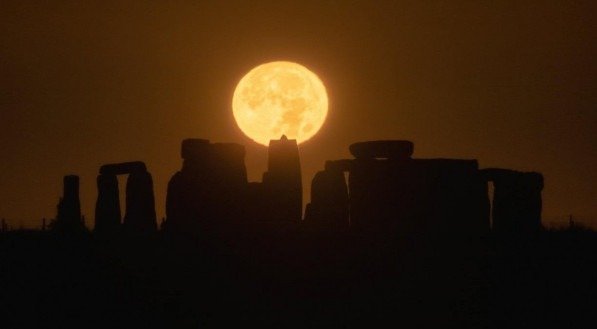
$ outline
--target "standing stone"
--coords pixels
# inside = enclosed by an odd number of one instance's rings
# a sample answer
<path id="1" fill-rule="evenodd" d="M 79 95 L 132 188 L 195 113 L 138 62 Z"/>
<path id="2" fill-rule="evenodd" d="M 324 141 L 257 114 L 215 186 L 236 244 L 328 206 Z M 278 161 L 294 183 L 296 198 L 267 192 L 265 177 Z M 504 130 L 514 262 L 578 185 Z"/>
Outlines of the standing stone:
<path id="1" fill-rule="evenodd" d="M 503 169 L 485 169 L 483 172 L 488 181 L 492 181 L 494 185 L 494 192 L 492 213 L 493 219 L 493 229 L 502 232 L 529 232 L 541 230 L 541 221 L 542 199 L 541 194 L 544 184 L 543 177 L 540 173 L 532 172 L 521 172 Z"/>
<path id="2" fill-rule="evenodd" d="M 155 209 L 155 203 L 153 189 L 153 181 L 150 173 L 146 171 L 140 171 L 136 172 L 131 172 L 127 180 L 126 195 L 126 210 L 123 223 L 124 229 L 129 232 L 144 233 L 155 232 L 157 229 L 157 225 Z"/>
<path id="3" fill-rule="evenodd" d="M 246 215 L 244 216 L 253 226 L 257 222 L 262 222 L 267 219 L 267 210 L 269 206 L 269 202 L 265 197 L 264 185 L 260 182 L 249 182 L 247 186 L 245 202 L 246 208 L 245 206 Z"/>
<path id="4" fill-rule="evenodd" d="M 208 140 L 202 139 L 184 139 L 181 145 L 181 156 L 183 159 L 182 169 L 174 174 L 168 185 L 166 205 L 166 212 L 167 218 L 164 226 L 165 230 L 194 233 L 199 231 L 200 220 L 201 214 L 207 213 L 209 191 L 207 187 L 209 176 L 209 164 L 210 144 Z"/>
<path id="5" fill-rule="evenodd" d="M 164 222 L 163 229 L 167 231 L 181 231 L 190 230 L 194 216 L 194 207 L 190 197 L 193 193 L 193 187 L 188 178 L 186 180 L 181 171 L 179 171 L 173 175 L 168 184 L 166 200 L 166 221 Z"/>
<path id="6" fill-rule="evenodd" d="M 266 191 L 266 196 L 269 200 L 271 205 L 270 219 L 276 221 L 283 221 L 300 222 L 302 215 L 302 190 L 301 171 L 299 154 L 296 140 L 289 140 L 286 136 L 282 136 L 280 140 L 271 140 L 268 152 L 268 171 L 264 176 L 263 184 Z"/>
<path id="7" fill-rule="evenodd" d="M 208 157 L 210 145 L 210 141 L 205 139 L 190 138 L 182 141 L 181 148 L 181 157 L 184 161 L 183 166 L 183 170 L 187 163 L 192 166 L 200 163 L 200 162 Z"/>
<path id="8" fill-rule="evenodd" d="M 245 149 L 243 145 L 232 143 L 215 143 L 211 145 L 210 153 L 211 162 L 210 164 L 214 173 L 218 180 L 218 183 L 223 183 L 227 185 L 232 189 L 247 184 L 247 175 L 244 161 L 245 155 Z"/>
<path id="9" fill-rule="evenodd" d="M 482 264 L 486 258 L 484 239 L 489 229 L 489 203 L 486 183 L 479 171 L 477 161 L 473 160 L 439 159 L 414 159 L 392 155 L 388 150 L 373 149 L 356 151 L 358 157 L 351 163 L 349 175 L 350 213 L 351 228 L 385 250 L 402 249 L 406 264 L 412 261 L 422 260 L 423 267 L 404 266 L 405 277 L 414 276 L 423 300 L 441 300 L 439 308 L 457 309 L 463 300 L 480 295 L 478 283 L 485 279 Z"/>
<path id="10" fill-rule="evenodd" d="M 102 165 L 100 169 L 100 174 L 97 179 L 98 189 L 98 197 L 96 205 L 96 220 L 95 231 L 102 233 L 113 233 L 120 230 L 121 222 L 121 213 L 119 199 L 119 190 L 118 186 L 117 175 L 128 174 L 126 190 L 126 209 L 124 219 L 122 225 L 125 230 L 130 233 L 142 233 L 155 232 L 157 228 L 153 187 L 153 183 L 151 175 L 147 170 L 146 165 L 140 161 Z"/>
<path id="11" fill-rule="evenodd" d="M 312 181 L 311 188 L 311 201 L 307 208 L 305 215 L 305 221 L 317 226 L 335 228 L 343 228 L 349 226 L 349 215 L 348 192 L 343 171 L 335 170 L 325 170 L 317 172 Z"/>
<path id="12" fill-rule="evenodd" d="M 242 217 L 246 215 L 245 208 L 245 202 L 247 187 L 247 174 L 244 161 L 245 155 L 245 150 L 242 145 L 231 143 L 216 143 L 211 144 L 209 168 L 210 173 L 209 178 L 208 185 L 211 191 L 208 196 L 210 197 L 210 211 L 204 216 L 209 220 L 216 222 L 219 224 L 232 221 L 236 222 Z"/>
<path id="13" fill-rule="evenodd" d="M 478 162 L 474 160 L 446 159 L 429 159 L 429 165 L 435 167 L 433 171 L 437 170 L 439 179 L 432 187 L 437 191 L 437 199 L 431 202 L 436 203 L 438 212 L 434 215 L 436 220 L 435 227 L 446 234 L 451 234 L 455 237 L 461 237 L 474 238 L 483 236 L 490 231 L 490 206 L 487 183 L 478 169 Z"/>
<path id="14" fill-rule="evenodd" d="M 113 174 L 100 174 L 97 178 L 98 195 L 96 203 L 95 214 L 95 226 L 94 231 L 101 234 L 108 234 L 117 232 L 119 230 L 121 222 L 121 213 L 119 197 L 119 189 L 117 177 Z"/>
<path id="15" fill-rule="evenodd" d="M 479 236 L 489 229 L 489 203 L 487 195 L 487 185 L 479 172 L 477 162 L 473 160 L 431 159 L 411 159 L 412 143 L 404 141 L 376 141 L 359 143 L 351 145 L 351 151 L 357 158 L 352 162 L 349 177 L 351 224 L 360 229 L 384 232 L 398 231 L 403 233 L 411 232 L 440 235 L 444 233 L 459 236 Z"/>
<path id="16" fill-rule="evenodd" d="M 208 140 L 198 139 L 187 139 L 182 142 L 181 155 L 184 159 L 182 169 L 173 175 L 169 183 L 168 188 L 166 206 L 167 219 L 164 226 L 166 230 L 194 233 L 211 230 L 215 227 L 239 218 L 245 216 L 245 200 L 247 188 L 247 176 L 244 161 L 245 151 L 242 145 L 230 143 L 220 143 L 210 144 Z"/>
<path id="17" fill-rule="evenodd" d="M 54 228 L 59 230 L 63 229 L 67 230 L 78 229 L 82 229 L 83 225 L 81 221 L 81 215 L 79 195 L 79 177 L 75 175 L 66 175 L 63 180 L 63 196 L 60 200 L 58 206 L 56 220 L 54 224 Z"/>

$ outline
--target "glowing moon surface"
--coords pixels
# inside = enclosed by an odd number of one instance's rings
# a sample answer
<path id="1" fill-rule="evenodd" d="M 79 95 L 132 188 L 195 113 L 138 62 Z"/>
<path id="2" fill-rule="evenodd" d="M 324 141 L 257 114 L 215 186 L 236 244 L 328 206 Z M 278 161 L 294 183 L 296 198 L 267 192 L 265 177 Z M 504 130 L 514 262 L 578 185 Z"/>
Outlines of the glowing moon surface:
<path id="1" fill-rule="evenodd" d="M 298 143 L 302 143 L 315 135 L 324 123 L 328 110 L 328 99 L 325 87 L 318 76 L 303 66 L 292 62 L 282 61 L 276 61 L 257 66 L 247 73 L 239 82 L 234 92 L 232 103 L 234 117 L 240 129 L 250 138 L 256 142 L 268 146 L 271 139 L 278 139 L 285 134 L 289 139 L 296 139 Z"/>

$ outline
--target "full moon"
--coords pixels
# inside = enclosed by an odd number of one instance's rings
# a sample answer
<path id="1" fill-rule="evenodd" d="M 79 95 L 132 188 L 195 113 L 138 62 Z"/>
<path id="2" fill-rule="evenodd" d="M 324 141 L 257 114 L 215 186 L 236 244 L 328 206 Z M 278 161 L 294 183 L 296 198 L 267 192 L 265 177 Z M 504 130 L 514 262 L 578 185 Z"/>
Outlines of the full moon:
<path id="1" fill-rule="evenodd" d="M 298 143 L 302 143 L 315 135 L 324 123 L 328 109 L 328 99 L 325 87 L 317 75 L 303 66 L 296 63 L 284 61 L 277 61 L 259 65 L 248 72 L 239 82 L 234 92 L 232 103 L 233 112 L 236 122 L 243 133 L 256 142 L 268 146 L 271 139 L 278 139 L 283 135 L 290 139 L 296 139 Z"/>

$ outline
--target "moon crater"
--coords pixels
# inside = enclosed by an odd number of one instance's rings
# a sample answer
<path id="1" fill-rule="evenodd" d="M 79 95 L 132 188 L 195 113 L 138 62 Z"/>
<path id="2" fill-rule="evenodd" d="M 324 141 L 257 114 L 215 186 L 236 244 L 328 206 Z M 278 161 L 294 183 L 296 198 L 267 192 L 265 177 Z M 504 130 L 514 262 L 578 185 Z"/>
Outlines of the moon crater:
<path id="1" fill-rule="evenodd" d="M 296 139 L 298 143 L 302 143 L 315 135 L 324 123 L 328 109 L 328 101 L 326 89 L 321 80 L 312 72 L 303 66 L 296 63 L 280 61 L 259 65 L 247 73 L 239 82 L 234 92 L 232 105 L 234 117 L 241 131 L 257 143 L 268 145 L 271 139 L 278 139 L 281 135 L 285 135 L 290 139 Z"/>

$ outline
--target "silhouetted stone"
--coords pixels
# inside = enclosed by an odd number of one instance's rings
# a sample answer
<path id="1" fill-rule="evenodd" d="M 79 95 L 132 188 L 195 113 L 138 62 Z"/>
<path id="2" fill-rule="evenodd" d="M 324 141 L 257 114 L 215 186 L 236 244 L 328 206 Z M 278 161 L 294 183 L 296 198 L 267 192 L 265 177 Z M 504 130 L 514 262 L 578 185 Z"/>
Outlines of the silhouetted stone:
<path id="1" fill-rule="evenodd" d="M 460 234 L 480 234 L 488 231 L 489 221 L 489 204 L 487 194 L 487 185 L 477 168 L 477 162 L 472 160 L 428 159 L 417 159 L 405 161 L 362 158 L 355 160 L 349 176 L 351 224 L 358 228 L 381 230 L 397 230 L 403 232 L 443 233 L 456 232 Z"/>
<path id="2" fill-rule="evenodd" d="M 211 145 L 211 167 L 214 175 L 212 176 L 216 181 L 215 183 L 228 186 L 228 189 L 233 190 L 236 188 L 247 184 L 247 178 L 246 169 L 244 161 L 245 155 L 245 149 L 242 145 L 231 143 L 215 143 Z"/>
<path id="3" fill-rule="evenodd" d="M 244 146 L 232 143 L 213 143 L 211 147 L 209 186 L 211 186 L 210 201 L 211 214 L 207 215 L 215 221 L 224 221 L 237 220 L 246 215 L 244 210 L 247 185 L 247 175 L 244 161 L 245 153 Z"/>
<path id="4" fill-rule="evenodd" d="M 145 172 L 132 172 L 127 179 L 126 196 L 126 211 L 123 223 L 124 229 L 129 232 L 144 233 L 153 232 L 157 230 L 154 195 L 153 190 L 153 181 L 150 173 Z"/>
<path id="5" fill-rule="evenodd" d="M 398 244 L 409 251 L 401 255 L 421 261 L 419 271 L 423 275 L 419 294 L 425 301 L 435 298 L 457 306 L 461 298 L 469 298 L 463 287 L 468 281 L 475 282 L 483 279 L 482 260 L 485 254 L 484 239 L 489 231 L 489 205 L 487 183 L 478 170 L 477 160 L 425 159 L 406 159 L 402 160 L 361 158 L 353 161 L 349 174 L 350 220 L 351 228 L 383 250 L 392 250 Z M 426 287 L 429 281 L 438 282 L 437 289 Z M 401 273 L 411 270 L 407 266 Z"/>
<path id="6" fill-rule="evenodd" d="M 126 210 L 123 223 L 127 232 L 132 233 L 139 233 L 152 232 L 157 229 L 152 177 L 147 171 L 144 163 L 139 161 L 103 165 L 100 169 L 100 174 L 97 179 L 98 189 L 98 198 L 96 204 L 96 221 L 95 230 L 99 233 L 113 233 L 119 230 L 121 223 L 121 212 L 119 202 L 119 192 L 118 183 L 116 175 L 123 174 L 130 174 L 127 180 L 126 195 Z"/>
<path id="7" fill-rule="evenodd" d="M 378 141 L 370 141 L 354 143 L 349 148 L 351 154 L 357 158 L 376 158 L 399 159 L 407 159 L 412 156 L 414 149 L 414 145 L 411 141 L 397 140 L 382 140 Z"/>
<path id="8" fill-rule="evenodd" d="M 484 177 L 489 181 L 493 182 L 494 188 L 494 193 L 492 209 L 493 225 L 493 230 L 504 232 L 527 232 L 538 231 L 541 227 L 541 219 L 542 201 L 541 192 L 544 186 L 543 177 L 540 173 L 532 172 L 520 172 L 511 170 L 490 168 L 482 170 Z"/>
<path id="9" fill-rule="evenodd" d="M 201 214 L 207 212 L 208 196 L 209 191 L 206 187 L 208 183 L 210 174 L 209 169 L 210 144 L 208 140 L 200 139 L 184 139 L 181 144 L 181 156 L 183 159 L 182 169 L 174 174 L 168 183 L 168 187 L 166 201 L 166 220 L 164 224 L 164 229 L 168 231 L 195 233 L 200 229 L 198 227 Z"/>
<path id="10" fill-rule="evenodd" d="M 53 228 L 60 230 L 76 230 L 83 229 L 84 227 L 81 220 L 81 215 L 79 195 L 79 177 L 75 175 L 64 176 L 63 183 L 63 196 L 60 200 L 58 206 L 56 219 Z"/>
<path id="11" fill-rule="evenodd" d="M 337 170 L 320 171 L 314 176 L 311 186 L 311 201 L 305 211 L 305 221 L 324 227 L 332 227 L 339 228 L 348 227 L 349 223 L 348 202 L 348 192 L 343 171 Z"/>
<path id="12" fill-rule="evenodd" d="M 196 231 L 195 225 L 198 214 L 196 210 L 197 206 L 193 199 L 197 198 L 197 186 L 188 175 L 183 175 L 182 170 L 175 173 L 168 183 L 166 202 L 166 220 L 164 224 L 164 229 L 168 231 L 175 231 L 180 232 L 189 231 Z"/>
<path id="13" fill-rule="evenodd" d="M 210 145 L 209 140 L 203 139 L 184 139 L 181 144 L 181 158 L 187 160 L 194 160 L 198 161 L 208 156 Z"/>
<path id="14" fill-rule="evenodd" d="M 301 171 L 299 154 L 296 140 L 288 140 L 286 136 L 282 136 L 281 140 L 271 140 L 269 145 L 268 154 L 268 172 L 264 174 L 264 178 L 263 182 L 266 192 L 266 198 L 269 199 L 271 207 L 268 212 L 270 219 L 276 221 L 284 221 L 299 222 L 302 218 L 302 190 Z"/>
<path id="15" fill-rule="evenodd" d="M 64 187 L 63 198 L 66 200 L 78 200 L 79 198 L 79 177 L 75 175 L 66 175 L 68 176 L 64 176 L 63 183 Z"/>
<path id="16" fill-rule="evenodd" d="M 245 151 L 242 145 L 230 143 L 220 143 L 210 144 L 208 140 L 198 139 L 187 139 L 182 142 L 181 153 L 184 160 L 182 170 L 176 173 L 169 182 L 166 205 L 167 218 L 164 226 L 167 230 L 194 233 L 204 230 L 209 230 L 231 219 L 237 219 L 243 215 L 245 204 L 244 200 L 247 186 L 247 177 L 244 161 Z"/>
<path id="17" fill-rule="evenodd" d="M 97 178 L 98 197 L 97 198 L 95 212 L 95 224 L 94 231 L 101 234 L 110 234 L 119 231 L 121 220 L 121 211 L 120 206 L 118 181 L 116 175 L 112 174 L 100 174 Z"/>
<path id="18" fill-rule="evenodd" d="M 245 210 L 246 212 L 245 216 L 248 221 L 253 223 L 255 222 L 262 221 L 267 218 L 266 210 L 269 204 L 269 200 L 265 199 L 265 191 L 263 183 L 259 182 L 248 182 L 246 192 L 246 197 L 244 201 L 246 206 Z"/>
<path id="19" fill-rule="evenodd" d="M 325 170 L 316 173 L 311 183 L 311 202 L 306 206 L 304 219 L 307 224 L 330 228 L 344 228 L 349 226 L 349 200 L 348 189 L 345 178 L 345 173 L 350 172 L 354 160 L 350 159 L 343 159 L 339 160 L 329 160 L 325 162 Z"/>
<path id="20" fill-rule="evenodd" d="M 129 174 L 135 172 L 147 172 L 146 166 L 143 162 L 139 161 L 135 161 L 133 162 L 128 162 L 104 165 L 100 167 L 100 174 L 113 175 Z"/>

